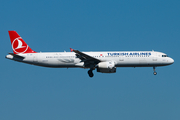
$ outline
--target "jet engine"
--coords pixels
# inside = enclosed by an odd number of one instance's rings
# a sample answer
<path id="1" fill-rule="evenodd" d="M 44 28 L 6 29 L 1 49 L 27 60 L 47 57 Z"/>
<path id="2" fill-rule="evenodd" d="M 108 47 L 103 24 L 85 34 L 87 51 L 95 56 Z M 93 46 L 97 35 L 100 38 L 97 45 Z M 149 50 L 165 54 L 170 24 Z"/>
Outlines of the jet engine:
<path id="1" fill-rule="evenodd" d="M 112 61 L 108 61 L 106 62 L 100 62 L 97 66 L 97 72 L 106 73 L 115 73 L 116 71 L 115 63 Z"/>

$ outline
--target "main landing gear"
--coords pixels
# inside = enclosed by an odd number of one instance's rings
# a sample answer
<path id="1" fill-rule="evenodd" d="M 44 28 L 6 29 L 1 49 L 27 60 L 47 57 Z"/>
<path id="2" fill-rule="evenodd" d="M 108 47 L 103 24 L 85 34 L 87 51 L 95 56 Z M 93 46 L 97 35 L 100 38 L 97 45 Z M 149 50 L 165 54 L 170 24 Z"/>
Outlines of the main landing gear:
<path id="1" fill-rule="evenodd" d="M 153 70 L 154 70 L 153 74 L 156 75 L 157 75 L 157 73 L 154 65 Z"/>
<path id="2" fill-rule="evenodd" d="M 94 70 L 91 69 L 87 71 L 89 72 L 88 73 L 89 77 L 93 77 L 94 75 L 92 71 Z"/>

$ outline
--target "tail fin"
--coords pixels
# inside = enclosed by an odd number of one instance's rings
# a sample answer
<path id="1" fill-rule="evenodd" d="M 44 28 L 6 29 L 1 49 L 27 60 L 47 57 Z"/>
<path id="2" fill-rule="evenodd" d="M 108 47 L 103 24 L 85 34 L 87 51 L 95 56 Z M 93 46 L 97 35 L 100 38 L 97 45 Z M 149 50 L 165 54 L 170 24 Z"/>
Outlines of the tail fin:
<path id="1" fill-rule="evenodd" d="M 18 34 L 16 31 L 8 31 L 9 33 L 10 38 L 12 47 L 14 54 L 23 53 L 37 53 L 31 49 L 26 43 Z"/>

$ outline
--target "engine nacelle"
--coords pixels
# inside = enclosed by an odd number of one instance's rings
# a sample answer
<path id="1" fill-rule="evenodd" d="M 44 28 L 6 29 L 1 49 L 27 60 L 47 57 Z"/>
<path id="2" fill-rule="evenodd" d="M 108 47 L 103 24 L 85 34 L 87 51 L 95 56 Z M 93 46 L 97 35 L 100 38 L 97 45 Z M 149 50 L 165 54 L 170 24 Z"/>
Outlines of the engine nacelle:
<path id="1" fill-rule="evenodd" d="M 115 63 L 111 61 L 107 61 L 109 62 L 100 62 L 97 66 L 97 72 L 106 73 L 115 73 L 116 71 Z"/>

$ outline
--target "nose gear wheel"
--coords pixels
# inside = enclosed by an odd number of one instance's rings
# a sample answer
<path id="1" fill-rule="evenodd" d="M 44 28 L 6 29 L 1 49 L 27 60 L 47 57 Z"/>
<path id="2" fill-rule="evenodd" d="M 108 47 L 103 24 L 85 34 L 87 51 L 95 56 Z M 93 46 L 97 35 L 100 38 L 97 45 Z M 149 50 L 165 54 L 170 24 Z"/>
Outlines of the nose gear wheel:
<path id="1" fill-rule="evenodd" d="M 156 75 L 157 75 L 157 73 L 154 65 L 153 70 L 154 70 L 153 74 Z"/>

